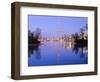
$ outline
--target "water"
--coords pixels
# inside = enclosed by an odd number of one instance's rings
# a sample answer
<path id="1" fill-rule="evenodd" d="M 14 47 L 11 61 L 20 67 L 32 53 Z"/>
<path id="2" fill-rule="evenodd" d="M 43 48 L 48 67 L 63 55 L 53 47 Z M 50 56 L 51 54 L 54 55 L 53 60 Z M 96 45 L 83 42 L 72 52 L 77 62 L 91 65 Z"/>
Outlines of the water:
<path id="1" fill-rule="evenodd" d="M 28 66 L 46 66 L 61 65 L 67 65 L 82 64 L 87 64 L 88 62 L 88 54 L 87 50 L 88 51 L 86 47 L 85 48 L 81 47 L 72 47 L 70 43 L 60 42 L 44 42 L 44 43 L 33 45 L 29 45 L 28 60 Z"/>

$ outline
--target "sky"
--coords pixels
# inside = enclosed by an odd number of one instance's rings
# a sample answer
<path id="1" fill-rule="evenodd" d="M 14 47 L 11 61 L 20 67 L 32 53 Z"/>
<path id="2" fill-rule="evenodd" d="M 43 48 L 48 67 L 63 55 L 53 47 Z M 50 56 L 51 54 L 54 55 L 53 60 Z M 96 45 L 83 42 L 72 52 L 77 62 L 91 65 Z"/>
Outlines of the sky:
<path id="1" fill-rule="evenodd" d="M 39 15 L 29 15 L 28 18 L 28 29 L 32 32 L 36 30 L 36 28 L 40 28 L 41 30 L 41 32 L 42 36 L 49 37 L 57 37 L 62 36 L 66 34 L 69 35 L 73 34 L 77 32 L 79 33 L 81 28 L 85 26 L 88 22 L 88 18 L 86 17 L 77 17 L 63 16 L 47 16 L 43 15 L 45 16 Z"/>

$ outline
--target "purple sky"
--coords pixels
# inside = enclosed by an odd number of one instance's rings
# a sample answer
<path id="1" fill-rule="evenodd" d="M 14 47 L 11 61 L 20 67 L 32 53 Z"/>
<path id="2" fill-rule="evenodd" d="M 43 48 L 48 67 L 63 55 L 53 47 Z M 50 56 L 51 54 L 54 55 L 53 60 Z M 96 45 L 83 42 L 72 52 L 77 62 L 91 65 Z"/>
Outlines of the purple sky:
<path id="1" fill-rule="evenodd" d="M 68 34 L 69 35 L 74 33 L 77 32 L 79 33 L 80 32 L 80 28 L 84 27 L 88 22 L 88 18 L 86 17 L 76 17 L 62 16 L 48 16 L 34 15 L 29 15 L 28 18 L 29 27 L 27 28 L 31 31 L 35 31 L 36 28 L 40 28 L 42 33 L 42 36 L 51 37 L 61 36 L 65 34 Z"/>

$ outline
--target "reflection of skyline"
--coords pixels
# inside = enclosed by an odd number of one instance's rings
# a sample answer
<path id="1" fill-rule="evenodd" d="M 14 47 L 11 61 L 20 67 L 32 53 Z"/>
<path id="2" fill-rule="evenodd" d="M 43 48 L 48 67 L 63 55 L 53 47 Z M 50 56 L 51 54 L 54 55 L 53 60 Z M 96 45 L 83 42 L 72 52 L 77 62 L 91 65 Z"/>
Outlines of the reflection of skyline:
<path id="1" fill-rule="evenodd" d="M 62 49 L 61 51 L 62 48 L 67 49 L 71 49 L 71 52 L 76 54 L 77 55 L 80 51 L 80 57 L 84 57 L 84 54 L 87 53 L 88 53 L 87 50 L 87 46 L 86 45 L 84 46 L 73 45 L 71 42 L 66 42 L 62 41 L 64 42 L 49 42 L 40 44 L 36 45 L 29 45 L 28 50 L 29 48 L 29 56 L 30 58 L 30 54 L 36 55 L 37 60 L 39 58 L 40 58 L 41 55 L 40 48 L 38 47 L 45 46 L 43 47 L 48 46 L 48 43 L 51 44 L 56 44 L 53 46 L 57 46 L 55 48 L 56 55 L 59 57 L 61 55 Z M 51 47 L 52 47 L 52 46 L 51 45 Z M 49 46 L 49 48 L 50 48 L 50 47 Z"/>
<path id="2" fill-rule="evenodd" d="M 83 64 L 88 64 L 88 56 L 87 47 L 84 47 L 80 46 L 82 47 L 75 46 L 73 47 L 69 45 L 71 43 L 67 43 L 67 44 L 63 42 L 62 43 L 60 42 L 46 42 L 48 43 L 40 44 L 39 45 L 35 47 L 31 46 L 31 47 L 27 49 L 29 49 L 28 54 L 28 66 L 42 66 L 57 65 L 68 65 Z"/>
<path id="3" fill-rule="evenodd" d="M 36 28 L 40 28 L 42 30 L 41 34 L 43 35 L 41 36 L 48 37 L 59 37 L 60 35 L 60 37 L 64 35 L 65 34 L 70 34 L 68 35 L 75 33 L 75 32 L 79 32 L 81 28 L 85 25 L 86 25 L 88 20 L 87 21 L 87 17 L 74 17 L 60 16 L 41 16 L 33 15 L 29 15 L 28 18 L 29 22 L 28 20 L 29 24 L 29 29 L 30 31 L 34 31 Z"/>

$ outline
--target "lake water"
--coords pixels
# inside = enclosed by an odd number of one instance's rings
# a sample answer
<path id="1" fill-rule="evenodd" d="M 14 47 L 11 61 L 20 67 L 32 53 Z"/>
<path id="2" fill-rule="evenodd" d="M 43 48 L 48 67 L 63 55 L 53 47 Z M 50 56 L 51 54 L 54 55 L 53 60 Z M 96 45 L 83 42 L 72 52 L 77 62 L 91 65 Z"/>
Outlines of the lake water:
<path id="1" fill-rule="evenodd" d="M 71 44 L 70 43 L 58 42 L 46 42 L 36 45 L 32 46 L 34 45 L 30 45 L 28 49 L 29 49 L 28 54 L 28 66 L 45 66 L 60 65 L 67 65 L 82 64 L 87 64 L 88 62 L 88 52 L 87 48 L 77 47 L 71 47 Z"/>

